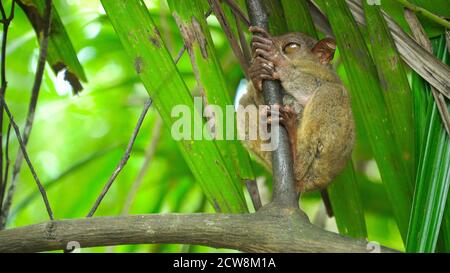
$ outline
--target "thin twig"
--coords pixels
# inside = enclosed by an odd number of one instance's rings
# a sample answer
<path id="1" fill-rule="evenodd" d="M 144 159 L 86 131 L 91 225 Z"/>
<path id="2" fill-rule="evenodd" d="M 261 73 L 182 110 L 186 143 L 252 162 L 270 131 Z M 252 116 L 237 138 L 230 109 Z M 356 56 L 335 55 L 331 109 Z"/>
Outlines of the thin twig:
<path id="1" fill-rule="evenodd" d="M 11 11 L 9 17 L 6 16 L 6 13 L 2 2 L 0 2 L 0 10 L 2 18 L 3 30 L 2 36 L 1 53 L 1 69 L 0 67 L 1 80 L 0 95 L 5 97 L 7 85 L 6 72 L 6 52 L 7 40 L 8 32 L 10 24 L 14 17 L 15 0 L 11 5 Z M 4 106 L 0 105 L 0 230 L 2 226 L 2 219 L 1 214 L 4 195 L 4 190 L 6 186 L 6 183 L 3 179 L 3 137 L 3 107 Z"/>
<path id="2" fill-rule="evenodd" d="M 120 148 L 119 144 L 108 148 L 94 153 L 71 166 L 59 174 L 55 177 L 47 181 L 43 186 L 47 191 L 65 181 L 65 178 L 71 175 L 92 162 L 119 148 Z M 20 212 L 28 206 L 33 202 L 35 198 L 39 196 L 38 192 L 33 191 L 20 200 L 22 201 L 16 205 L 11 211 L 8 218 L 10 220 L 16 216 Z"/>
<path id="3" fill-rule="evenodd" d="M 148 111 L 152 104 L 151 98 L 148 98 L 141 113 L 136 126 L 135 127 L 126 149 L 125 153 L 122 157 L 120 162 L 116 167 L 113 173 L 105 185 L 102 191 L 98 197 L 95 203 L 89 212 L 87 217 L 92 217 L 98 208 L 101 202 L 117 177 L 127 163 L 129 158 L 130 158 L 133 146 L 146 115 Z"/>
<path id="4" fill-rule="evenodd" d="M 152 103 L 151 99 L 149 98 L 146 103 L 131 137 L 124 155 L 123 155 L 121 160 L 110 178 L 107 183 L 104 187 L 100 195 L 97 199 L 96 202 L 86 217 L 92 217 L 95 212 L 106 194 L 118 175 L 126 164 L 131 154 L 131 151 L 134 145 L 134 143 L 143 121 L 148 110 Z M 187 48 L 185 44 L 180 50 L 174 60 L 175 64 L 177 64 L 183 55 Z M 212 13 L 209 10 L 205 15 L 206 18 Z"/>
<path id="5" fill-rule="evenodd" d="M 247 67 L 249 67 L 251 62 L 251 55 L 249 47 L 243 30 L 241 26 L 241 22 L 238 20 L 237 19 L 237 15 L 233 9 L 232 12 L 235 19 L 236 25 L 237 30 L 241 48 L 247 65 Z"/>
<path id="6" fill-rule="evenodd" d="M 156 150 L 157 144 L 159 143 L 162 125 L 162 121 L 159 116 L 155 122 L 154 127 L 152 131 L 152 137 L 150 142 L 146 150 L 144 162 L 143 162 L 136 178 L 132 185 L 125 202 L 124 206 L 122 210 L 121 215 L 126 215 L 128 214 L 137 194 L 138 190 L 141 185 L 144 178 L 147 173 Z"/>
<path id="7" fill-rule="evenodd" d="M 33 85 L 31 95 L 26 121 L 24 128 L 22 140 L 25 148 L 27 146 L 33 124 L 38 97 L 44 74 L 48 48 L 48 42 L 51 28 L 52 6 L 52 0 L 45 0 L 45 8 L 43 18 L 42 38 L 40 44 L 40 48 L 38 61 Z M 1 222 L 6 223 L 6 222 L 15 192 L 18 177 L 21 167 L 24 155 L 24 154 L 19 151 L 15 160 L 13 170 L 11 181 L 8 191 L 8 195 L 5 201 L 5 204 L 1 213 L 1 218 L 5 218 Z"/>
<path id="8" fill-rule="evenodd" d="M 327 17 L 317 4 L 311 0 L 308 0 L 307 2 L 309 10 L 313 19 L 314 24 L 317 30 L 318 30 L 323 33 L 326 37 L 333 37 L 333 32 L 330 24 Z"/>
<path id="9" fill-rule="evenodd" d="M 27 152 L 23 139 L 21 135 L 20 130 L 16 123 L 15 124 L 14 118 L 9 109 L 3 96 L 0 96 L 0 102 L 3 106 L 6 113 L 15 132 L 21 150 L 23 154 L 24 158 L 37 185 L 41 194 L 47 210 L 50 220 L 53 220 L 53 213 L 50 206 L 47 196 L 46 192 L 32 164 Z"/>
<path id="10" fill-rule="evenodd" d="M 257 180 L 248 180 L 244 183 L 246 183 L 246 187 L 248 191 L 254 207 L 255 211 L 258 211 L 262 206 L 262 204 L 260 196 L 258 187 Z"/>
<path id="11" fill-rule="evenodd" d="M 450 30 L 447 30 L 446 33 L 446 41 L 448 53 L 450 54 Z"/>
<path id="12" fill-rule="evenodd" d="M 9 145 L 11 129 L 11 123 L 8 124 L 5 151 L 5 156 L 6 162 L 4 175 L 3 179 L 3 183 L 0 188 L 0 229 L 1 229 L 3 221 L 1 215 L 2 207 L 3 203 L 3 199 L 8 181 L 8 177 L 10 161 L 9 154 Z"/>
<path id="13" fill-rule="evenodd" d="M 238 60 L 245 74 L 248 78 L 248 69 L 249 67 L 245 59 L 245 57 L 233 32 L 227 19 L 222 9 L 218 0 L 208 0 L 209 3 L 212 10 L 215 14 L 221 26 L 224 31 L 227 38 L 231 46 L 232 50 L 234 54 Z"/>
<path id="14" fill-rule="evenodd" d="M 225 0 L 226 4 L 230 7 L 233 13 L 248 27 L 250 26 L 250 21 L 245 13 L 234 0 Z"/>
<path id="15" fill-rule="evenodd" d="M 413 4 L 406 0 L 396 0 L 396 1 L 413 12 L 420 14 L 436 23 L 441 25 L 448 29 L 450 29 L 450 22 L 443 18 L 429 11 L 428 10 L 414 4 Z"/>
<path id="16" fill-rule="evenodd" d="M 180 50 L 177 55 L 175 59 L 174 60 L 175 63 L 178 63 L 179 59 L 180 60 L 187 48 L 185 44 Z"/>

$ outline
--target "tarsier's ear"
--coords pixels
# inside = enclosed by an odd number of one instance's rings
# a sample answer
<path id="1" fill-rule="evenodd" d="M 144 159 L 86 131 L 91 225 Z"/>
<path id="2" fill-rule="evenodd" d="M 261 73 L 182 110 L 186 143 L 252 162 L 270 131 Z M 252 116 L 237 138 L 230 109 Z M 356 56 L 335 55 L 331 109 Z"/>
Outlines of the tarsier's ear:
<path id="1" fill-rule="evenodd" d="M 321 40 L 316 44 L 312 50 L 312 52 L 318 56 L 321 63 L 324 64 L 328 64 L 333 58 L 335 53 L 336 47 L 336 42 L 334 39 L 330 38 L 326 38 Z"/>

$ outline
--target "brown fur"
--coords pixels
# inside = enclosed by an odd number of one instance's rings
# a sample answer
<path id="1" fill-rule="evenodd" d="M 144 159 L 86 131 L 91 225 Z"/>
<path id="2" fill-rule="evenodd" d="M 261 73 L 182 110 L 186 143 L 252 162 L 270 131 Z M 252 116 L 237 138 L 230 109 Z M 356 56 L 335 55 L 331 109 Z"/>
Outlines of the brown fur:
<path id="1" fill-rule="evenodd" d="M 323 63 L 323 55 L 316 54 L 312 51 L 317 42 L 303 33 L 290 33 L 286 35 L 275 37 L 269 37 L 272 41 L 276 51 L 270 52 L 277 57 L 269 60 L 274 64 L 273 79 L 279 79 L 283 87 L 283 103 L 295 111 L 297 116 L 296 139 L 294 165 L 294 171 L 297 189 L 302 192 L 325 188 L 342 170 L 351 156 L 351 152 L 354 144 L 354 124 L 349 95 L 338 77 L 328 63 Z M 250 82 L 247 94 L 241 98 L 240 104 L 244 106 L 251 105 L 263 105 L 262 92 Z M 245 145 L 271 170 L 271 152 L 264 152 L 260 150 L 261 140 L 245 141 Z M 301 45 L 300 50 L 292 54 L 286 54 L 282 51 L 286 45 L 293 42 Z M 239 130 L 246 130 L 245 124 L 238 120 Z M 259 79 L 252 79 L 254 84 Z"/>

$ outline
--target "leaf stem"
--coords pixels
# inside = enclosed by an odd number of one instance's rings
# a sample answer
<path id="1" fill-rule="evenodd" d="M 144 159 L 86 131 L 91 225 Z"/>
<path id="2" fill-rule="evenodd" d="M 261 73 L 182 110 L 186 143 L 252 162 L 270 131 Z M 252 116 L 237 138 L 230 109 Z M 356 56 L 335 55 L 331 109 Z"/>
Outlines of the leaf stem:
<path id="1" fill-rule="evenodd" d="M 396 0 L 397 2 L 401 4 L 405 7 L 418 14 L 422 15 L 427 18 L 440 25 L 448 29 L 450 29 L 450 22 L 447 20 L 421 7 L 411 3 L 407 0 Z"/>

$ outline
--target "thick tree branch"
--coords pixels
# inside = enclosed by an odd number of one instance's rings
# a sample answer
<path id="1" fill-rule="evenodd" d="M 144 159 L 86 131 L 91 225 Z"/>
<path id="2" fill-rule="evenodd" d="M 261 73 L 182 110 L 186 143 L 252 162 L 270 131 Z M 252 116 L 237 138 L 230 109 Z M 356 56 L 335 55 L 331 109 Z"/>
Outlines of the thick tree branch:
<path id="1" fill-rule="evenodd" d="M 81 247 L 89 247 L 132 244 L 173 243 L 202 245 L 220 248 L 229 248 L 249 252 L 367 252 L 371 250 L 366 241 L 348 238 L 321 229 L 310 224 L 305 215 L 298 209 L 286 209 L 279 207 L 265 207 L 255 214 L 166 214 L 87 218 L 75 220 L 52 221 L 35 225 L 0 231 L 0 252 L 35 252 L 65 249 L 68 242 L 75 241 L 79 243 Z M 381 247 L 380 252 L 395 252 L 391 249 Z"/>

